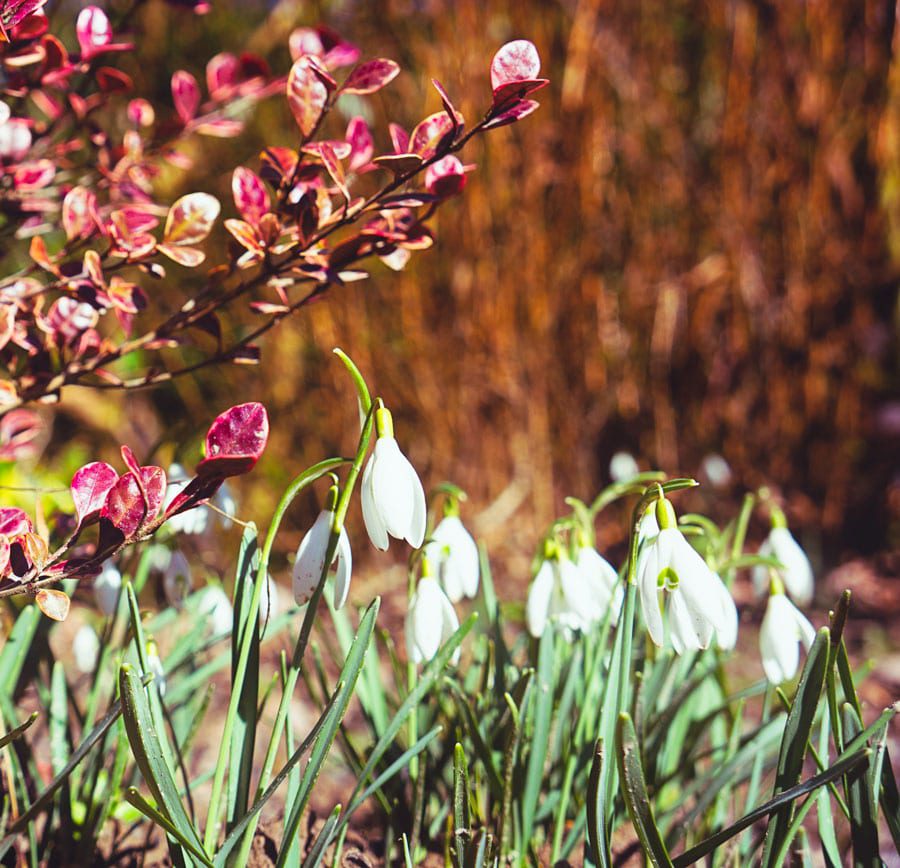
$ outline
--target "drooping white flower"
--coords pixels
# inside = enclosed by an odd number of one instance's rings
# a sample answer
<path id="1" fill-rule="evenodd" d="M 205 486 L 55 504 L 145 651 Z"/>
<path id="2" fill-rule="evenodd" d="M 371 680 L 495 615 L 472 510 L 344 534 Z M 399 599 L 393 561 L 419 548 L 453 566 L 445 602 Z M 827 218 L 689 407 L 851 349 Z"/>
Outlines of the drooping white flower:
<path id="1" fill-rule="evenodd" d="M 771 530 L 767 538 L 760 547 L 759 554 L 766 557 L 773 557 L 781 563 L 782 567 L 778 570 L 788 594 L 800 605 L 808 605 L 812 600 L 814 588 L 813 570 L 808 558 L 787 527 L 778 522 Z M 763 593 L 769 584 L 769 566 L 759 565 L 753 569 L 754 586 L 758 594 Z"/>
<path id="2" fill-rule="evenodd" d="M 204 591 L 200 601 L 198 611 L 207 618 L 211 628 L 213 636 L 221 636 L 231 632 L 233 625 L 234 616 L 231 601 L 221 586 L 217 585 L 209 585 Z"/>
<path id="3" fill-rule="evenodd" d="M 394 437 L 390 411 L 383 407 L 376 410 L 376 423 L 379 433 L 373 451 L 362 476 L 362 505 L 364 522 L 370 538 L 375 547 L 383 551 L 388 549 L 390 536 L 399 539 L 405 539 L 415 548 L 420 548 L 424 539 L 426 520 L 426 506 L 424 490 L 415 469 L 401 451 Z"/>
<path id="4" fill-rule="evenodd" d="M 582 577 L 577 567 L 564 553 L 554 550 L 548 550 L 530 588 L 526 608 L 526 621 L 529 633 L 537 639 L 543 634 L 548 622 L 554 622 L 565 629 L 586 631 L 593 622 L 586 617 L 588 592 L 583 585 Z"/>
<path id="5" fill-rule="evenodd" d="M 702 472 L 713 486 L 719 488 L 723 488 L 729 485 L 732 479 L 732 472 L 730 467 L 726 460 L 720 455 L 716 453 L 709 453 L 703 459 L 701 463 Z"/>
<path id="6" fill-rule="evenodd" d="M 405 635 L 408 657 L 415 664 L 426 662 L 434 658 L 442 646 L 459 628 L 459 620 L 451 602 L 436 579 L 430 576 L 424 576 L 419 581 L 410 603 L 405 625 Z M 459 661 L 460 649 L 458 647 L 450 661 L 455 665 Z"/>
<path id="7" fill-rule="evenodd" d="M 474 598 L 477 593 L 479 581 L 479 555 L 477 545 L 469 532 L 465 528 L 457 514 L 449 514 L 444 517 L 434 530 L 424 552 L 432 566 L 451 602 L 455 603 L 464 597 Z"/>
<path id="8" fill-rule="evenodd" d="M 107 616 L 113 616 L 116 612 L 122 586 L 122 575 L 110 558 L 104 563 L 100 573 L 96 577 L 93 584 L 94 597 L 99 608 Z"/>
<path id="9" fill-rule="evenodd" d="M 808 650 L 815 638 L 815 630 L 810 622 L 783 593 L 775 592 L 769 596 L 766 612 L 760 630 L 760 649 L 764 671 L 770 683 L 777 685 L 794 677 L 799 664 L 799 643 L 802 642 Z"/>
<path id="10" fill-rule="evenodd" d="M 660 647 L 664 641 L 664 630 L 658 592 L 664 590 L 668 599 L 667 611 L 670 637 L 676 653 L 707 648 L 714 633 L 726 644 L 736 639 L 735 628 L 736 611 L 730 595 L 720 579 L 690 545 L 676 526 L 674 511 L 666 498 L 660 498 L 656 510 L 660 533 L 643 548 L 637 564 L 637 581 L 644 617 L 651 639 Z"/>
<path id="11" fill-rule="evenodd" d="M 76 633 L 72 643 L 72 649 L 75 665 L 81 673 L 92 673 L 96 667 L 100 646 L 99 638 L 93 628 L 88 624 L 83 624 Z"/>
<path id="12" fill-rule="evenodd" d="M 632 454 L 624 451 L 619 451 L 614 454 L 610 461 L 609 470 L 611 478 L 614 482 L 620 482 L 629 480 L 640 473 L 638 464 Z"/>
<path id="13" fill-rule="evenodd" d="M 173 532 L 192 535 L 199 535 L 206 531 L 209 519 L 209 511 L 204 507 L 198 506 L 180 513 L 167 520 L 166 524 Z M 166 509 L 189 483 L 190 478 L 182 465 L 178 463 L 172 463 L 167 470 L 167 492 L 165 504 Z"/>
<path id="14" fill-rule="evenodd" d="M 186 598 L 193 588 L 193 580 L 190 565 L 185 556 L 179 549 L 171 553 L 163 572 L 163 588 L 167 602 L 176 609 L 181 609 Z"/>
<path id="15" fill-rule="evenodd" d="M 574 563 L 579 575 L 580 588 L 577 594 L 581 602 L 582 618 L 588 625 L 602 622 L 611 606 L 613 607 L 612 622 L 617 623 L 624 595 L 617 571 L 595 548 L 585 543 L 577 546 Z"/>
<path id="16" fill-rule="evenodd" d="M 640 520 L 638 534 L 640 546 L 651 541 L 658 536 L 660 529 L 657 520 L 654 507 L 650 505 Z"/>
<path id="17" fill-rule="evenodd" d="M 165 695 L 167 685 L 163 665 L 161 661 L 155 641 L 151 640 L 147 642 L 147 660 L 148 670 L 146 674 L 154 674 L 153 684 L 155 684 L 161 697 Z"/>
<path id="18" fill-rule="evenodd" d="M 312 596 L 323 574 L 327 549 L 335 514 L 333 510 L 325 509 L 320 512 L 313 526 L 303 538 L 297 550 L 292 576 L 292 584 L 294 597 L 298 605 L 305 605 Z M 332 562 L 337 564 L 334 591 L 334 604 L 336 609 L 342 607 L 348 594 L 352 570 L 352 554 L 348 536 L 342 526 Z"/>
<path id="19" fill-rule="evenodd" d="M 258 615 L 259 622 L 263 624 L 274 619 L 283 609 L 281 596 L 274 580 L 270 574 L 268 574 L 261 590 Z M 252 573 L 248 575 L 248 581 L 253 582 L 256 578 Z"/>

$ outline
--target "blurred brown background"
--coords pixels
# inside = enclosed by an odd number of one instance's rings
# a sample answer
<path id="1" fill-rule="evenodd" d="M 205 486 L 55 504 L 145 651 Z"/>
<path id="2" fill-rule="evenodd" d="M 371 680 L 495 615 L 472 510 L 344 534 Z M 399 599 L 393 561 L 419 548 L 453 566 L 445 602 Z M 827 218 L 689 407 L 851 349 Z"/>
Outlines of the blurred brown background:
<path id="1" fill-rule="evenodd" d="M 893 3 L 873 0 L 654 2 L 557 2 L 280 2 L 273 8 L 214 0 L 225 13 L 171 25 L 170 9 L 151 3 L 144 11 L 139 83 L 167 102 L 167 76 L 190 57 L 195 74 L 215 51 L 251 45 L 281 74 L 288 69 L 287 36 L 294 26 L 326 21 L 370 56 L 394 57 L 404 69 L 400 78 L 369 103 L 378 148 L 388 150 L 387 119 L 409 127 L 440 106 L 429 77 L 439 78 L 468 119 L 478 118 L 490 101 L 488 66 L 495 49 L 511 38 L 534 40 L 551 83 L 536 114 L 473 143 L 463 156 L 477 165 L 463 196 L 443 206 L 435 223 L 437 244 L 397 275 L 376 264 L 371 280 L 339 289 L 268 337 L 261 368 L 218 370 L 162 390 L 85 406 L 83 391 L 69 393 L 64 411 L 117 417 L 125 439 L 147 448 L 202 435 L 207 420 L 230 402 L 262 399 L 273 418 L 273 435 L 265 461 L 246 482 L 243 514 L 264 522 L 289 476 L 326 455 L 352 451 L 357 423 L 352 388 L 329 349 L 338 344 L 352 356 L 395 414 L 398 439 L 429 485 L 450 478 L 470 493 L 465 515 L 494 550 L 529 549 L 570 493 L 588 500 L 608 481 L 612 453 L 627 449 L 646 467 L 694 476 L 708 452 L 722 454 L 734 478 L 712 509 L 723 521 L 743 491 L 767 482 L 783 494 L 791 522 L 824 562 L 899 546 L 897 282 L 900 253 L 900 46 Z M 162 178 L 174 195 L 194 188 L 215 192 L 233 217 L 226 165 L 259 166 L 255 155 L 264 144 L 290 144 L 296 128 L 279 98 L 262 106 L 240 141 L 199 140 L 193 148 L 199 164 L 188 177 Z M 298 530 L 317 509 L 311 500 L 293 515 Z M 174 305 L 191 284 L 167 289 Z M 167 75 L 147 78 L 159 64 Z"/>

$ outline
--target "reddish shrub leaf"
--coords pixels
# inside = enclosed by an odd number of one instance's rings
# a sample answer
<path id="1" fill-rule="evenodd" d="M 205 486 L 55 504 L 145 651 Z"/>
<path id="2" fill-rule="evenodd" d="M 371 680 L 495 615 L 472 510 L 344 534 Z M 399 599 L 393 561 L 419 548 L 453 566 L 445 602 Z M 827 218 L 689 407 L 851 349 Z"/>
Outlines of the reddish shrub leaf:
<path id="1" fill-rule="evenodd" d="M 315 129 L 324 112 L 328 97 L 328 89 L 313 65 L 313 59 L 307 55 L 303 55 L 295 62 L 290 71 L 287 82 L 287 98 L 289 106 L 304 137 L 310 136 Z"/>
<path id="2" fill-rule="evenodd" d="M 266 445 L 269 428 L 266 410 L 261 403 L 252 402 L 233 407 L 218 416 L 208 431 L 206 439 L 206 458 L 199 463 L 197 471 L 199 477 L 227 477 L 246 473 L 254 467 Z"/>
<path id="3" fill-rule="evenodd" d="M 96 70 L 96 79 L 101 91 L 108 93 L 117 93 L 130 92 L 133 88 L 133 81 L 129 75 L 117 69 L 109 67 L 102 67 Z"/>
<path id="4" fill-rule="evenodd" d="M 513 104 L 484 125 L 483 129 L 491 129 L 516 122 L 534 112 L 540 105 L 537 101 L 531 100 L 522 100 Z"/>
<path id="5" fill-rule="evenodd" d="M 404 154 L 409 152 L 409 135 L 404 128 L 397 124 L 393 123 L 389 123 L 389 131 L 393 148 L 395 154 Z"/>
<path id="6" fill-rule="evenodd" d="M 501 86 L 494 91 L 492 105 L 495 109 L 499 106 L 503 106 L 508 103 L 520 100 L 529 94 L 541 89 L 549 83 L 549 79 L 531 79 L 518 81 L 509 82 Z"/>
<path id="7" fill-rule="evenodd" d="M 165 498 L 166 476 L 162 468 L 154 466 L 140 467 L 141 485 L 134 472 L 130 471 L 119 478 L 110 491 L 101 512 L 101 520 L 106 519 L 127 539 L 131 538 L 156 517 Z"/>
<path id="8" fill-rule="evenodd" d="M 62 210 L 62 221 L 68 240 L 73 240 L 77 238 L 87 238 L 94 232 L 96 225 L 95 221 L 96 209 L 96 196 L 93 192 L 82 186 L 75 186 L 67 193 L 63 201 Z"/>
<path id="9" fill-rule="evenodd" d="M 374 144 L 370 129 L 364 118 L 360 116 L 353 116 L 348 124 L 345 136 L 346 141 L 350 146 L 351 157 L 349 166 L 350 172 L 356 172 L 369 165 L 374 154 Z"/>
<path id="10" fill-rule="evenodd" d="M 195 267 L 203 262 L 205 258 L 205 253 L 197 248 L 187 247 L 177 247 L 164 244 L 158 244 L 156 249 L 180 265 L 187 267 Z"/>
<path id="11" fill-rule="evenodd" d="M 408 154 L 402 153 L 398 154 L 381 156 L 374 159 L 373 163 L 390 170 L 397 175 L 405 174 L 417 170 L 423 161 L 421 157 L 415 154 Z"/>
<path id="12" fill-rule="evenodd" d="M 346 185 L 343 168 L 336 155 L 334 150 L 327 143 L 322 142 L 320 150 L 320 155 L 327 171 L 332 180 L 338 188 L 346 201 L 349 201 L 350 197 L 349 191 Z"/>
<path id="13" fill-rule="evenodd" d="M 101 9 L 95 6 L 86 6 L 79 14 L 76 21 L 76 35 L 82 55 L 82 59 L 86 60 L 101 52 L 104 47 L 111 43 L 113 34 L 112 28 L 106 15 Z"/>
<path id="14" fill-rule="evenodd" d="M 499 49 L 492 60 L 490 69 L 492 90 L 512 81 L 519 81 L 538 78 L 540 70 L 540 59 L 536 47 L 529 40 L 516 40 L 507 43 Z"/>
<path id="15" fill-rule="evenodd" d="M 35 599 L 38 607 L 44 615 L 56 621 L 64 621 L 69 613 L 70 603 L 70 599 L 63 591 L 52 589 L 41 588 L 36 592 Z"/>
<path id="16" fill-rule="evenodd" d="M 425 174 L 424 183 L 427 191 L 439 199 L 444 199 L 457 194 L 463 190 L 466 182 L 465 170 L 458 158 L 452 155 L 447 155 L 428 167 Z"/>
<path id="17" fill-rule="evenodd" d="M 220 204 L 216 198 L 206 193 L 196 192 L 181 197 L 173 204 L 168 213 L 164 233 L 164 241 L 166 245 L 193 245 L 205 239 L 211 230 L 213 224 L 220 211 Z"/>
<path id="18" fill-rule="evenodd" d="M 399 74 L 400 68 L 398 64 L 391 59 L 379 58 L 361 64 L 353 69 L 341 88 L 341 93 L 362 94 L 370 94 L 379 90 L 391 82 Z"/>
<path id="19" fill-rule="evenodd" d="M 73 476 L 70 488 L 74 504 L 79 527 L 97 519 L 110 491 L 119 479 L 118 473 L 108 464 L 99 461 L 87 464 L 78 470 Z"/>
<path id="20" fill-rule="evenodd" d="M 0 510 L 0 533 L 9 538 L 13 538 L 32 531 L 33 525 L 30 518 L 23 510 L 13 507 L 2 507 Z"/>
<path id="21" fill-rule="evenodd" d="M 417 125 L 410 136 L 409 151 L 418 155 L 424 160 L 431 158 L 442 148 L 451 142 L 457 128 L 445 112 L 441 111 L 428 116 Z"/>
<path id="22" fill-rule="evenodd" d="M 7 536 L 0 534 L 0 576 L 5 577 L 8 571 L 10 561 L 11 545 Z"/>
<path id="23" fill-rule="evenodd" d="M 40 189 L 50 184 L 54 179 L 56 167 L 52 160 L 45 159 L 21 164 L 13 170 L 13 186 L 20 191 L 30 191 Z"/>
<path id="24" fill-rule="evenodd" d="M 440 96 L 442 104 L 447 115 L 453 125 L 458 128 L 462 123 L 462 115 L 457 111 L 442 85 L 437 79 L 432 79 L 432 83 Z"/>
<path id="25" fill-rule="evenodd" d="M 29 564 L 33 566 L 39 573 L 42 570 L 49 557 L 49 551 L 47 541 L 36 532 L 28 532 L 19 537 L 17 542 Z"/>
<path id="26" fill-rule="evenodd" d="M 244 167 L 237 167 L 234 171 L 232 178 L 232 191 L 236 207 L 243 218 L 253 226 L 257 226 L 262 216 L 271 210 L 271 202 L 267 191 L 261 179 L 252 171 Z"/>
<path id="27" fill-rule="evenodd" d="M 201 96 L 199 86 L 193 75 L 183 70 L 178 70 L 173 75 L 171 81 L 171 87 L 174 105 L 177 113 L 183 124 L 188 124 L 196 115 Z"/>
<path id="28" fill-rule="evenodd" d="M 242 220 L 232 218 L 224 220 L 224 225 L 226 229 L 243 247 L 252 252 L 262 254 L 263 248 L 253 226 Z"/>

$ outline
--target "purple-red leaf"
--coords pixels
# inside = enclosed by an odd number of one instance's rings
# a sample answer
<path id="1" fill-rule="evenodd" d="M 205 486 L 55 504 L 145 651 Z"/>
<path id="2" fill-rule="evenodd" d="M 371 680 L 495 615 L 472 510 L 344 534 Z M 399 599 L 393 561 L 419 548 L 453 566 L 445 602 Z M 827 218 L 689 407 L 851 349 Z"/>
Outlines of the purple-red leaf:
<path id="1" fill-rule="evenodd" d="M 0 533 L 11 538 L 33 531 L 33 525 L 30 518 L 23 510 L 13 507 L 2 507 L 0 510 Z"/>
<path id="2" fill-rule="evenodd" d="M 78 525 L 82 526 L 98 517 L 110 491 L 119 479 L 118 473 L 108 464 L 99 461 L 90 463 L 80 468 L 73 476 L 70 488 L 75 508 Z"/>
<path id="3" fill-rule="evenodd" d="M 485 124 L 482 129 L 491 129 L 516 122 L 527 116 L 536 110 L 540 105 L 537 101 L 531 100 L 520 100 L 509 107 Z"/>
<path id="4" fill-rule="evenodd" d="M 403 153 L 386 155 L 375 158 L 373 162 L 378 165 L 388 169 L 397 175 L 406 174 L 419 168 L 423 161 L 421 157 L 415 154 Z"/>
<path id="5" fill-rule="evenodd" d="M 399 74 L 400 68 L 398 64 L 391 59 L 379 58 L 361 64 L 353 69 L 341 89 L 341 93 L 362 94 L 369 94 L 374 93 L 388 84 Z"/>
<path id="6" fill-rule="evenodd" d="M 441 149 L 451 142 L 459 125 L 454 124 L 445 112 L 441 111 L 428 116 L 417 125 L 410 136 L 409 150 L 424 160 L 431 158 Z"/>
<path id="7" fill-rule="evenodd" d="M 252 171 L 244 167 L 237 167 L 234 171 L 232 179 L 232 191 L 236 207 L 245 221 L 253 226 L 257 226 L 262 216 L 271 210 L 271 202 L 267 191 L 261 179 Z"/>
<path id="8" fill-rule="evenodd" d="M 175 109 L 182 123 L 186 125 L 195 118 L 201 97 L 199 86 L 194 76 L 185 70 L 178 70 L 173 75 L 171 81 L 171 88 Z"/>
<path id="9" fill-rule="evenodd" d="M 266 410 L 261 403 L 252 402 L 233 407 L 218 416 L 209 429 L 206 439 L 206 458 L 199 463 L 197 471 L 199 477 L 229 477 L 249 472 L 255 465 L 263 451 L 267 442 L 269 427 Z"/>
<path id="10" fill-rule="evenodd" d="M 368 125 L 362 116 L 353 116 L 348 123 L 345 138 L 351 149 L 349 168 L 351 172 L 356 172 L 370 164 L 374 153 L 374 142 Z"/>
<path id="11" fill-rule="evenodd" d="M 130 471 L 122 476 L 111 489 L 101 512 L 101 519 L 107 519 L 128 540 L 156 517 L 165 498 L 166 484 L 166 475 L 161 467 L 147 466 L 140 468 L 141 485 L 135 473 Z"/>
<path id="12" fill-rule="evenodd" d="M 320 149 L 320 156 L 329 175 L 342 194 L 345 200 L 349 201 L 350 195 L 346 185 L 343 168 L 337 157 L 333 148 L 328 143 L 322 142 Z"/>
<path id="13" fill-rule="evenodd" d="M 220 204 L 216 198 L 203 192 L 196 192 L 181 197 L 170 208 L 167 218 L 164 233 L 164 241 L 166 245 L 193 245 L 205 239 L 211 230 L 213 223 L 220 212 Z"/>
<path id="14" fill-rule="evenodd" d="M 529 94 L 541 89 L 549 83 L 549 79 L 530 79 L 517 81 L 509 82 L 501 86 L 494 91 L 492 105 L 495 109 L 512 101 L 517 101 L 522 99 Z"/>
<path id="15" fill-rule="evenodd" d="M 500 87 L 510 82 L 536 79 L 540 71 L 540 57 L 534 44 L 527 40 L 516 40 L 507 43 L 499 49 L 492 60 L 490 69 L 492 90 L 496 91 Z"/>
<path id="16" fill-rule="evenodd" d="M 295 62 L 290 71 L 287 82 L 287 98 L 289 106 L 304 137 L 311 136 L 323 114 L 328 97 L 328 89 L 314 66 L 314 61 L 309 55 L 303 55 Z"/>

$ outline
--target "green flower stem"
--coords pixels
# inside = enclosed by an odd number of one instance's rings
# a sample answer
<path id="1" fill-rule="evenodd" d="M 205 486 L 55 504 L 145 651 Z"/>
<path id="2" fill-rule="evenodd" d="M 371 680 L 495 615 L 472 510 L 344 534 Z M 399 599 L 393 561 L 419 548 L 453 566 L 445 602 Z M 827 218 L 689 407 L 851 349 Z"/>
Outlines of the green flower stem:
<path id="1" fill-rule="evenodd" d="M 228 708 L 225 718 L 209 804 L 209 809 L 203 843 L 205 851 L 212 855 L 215 849 L 221 803 L 232 735 L 238 710 L 240 692 L 235 686 L 242 684 L 246 675 L 263 585 L 267 580 L 269 559 L 280 524 L 291 502 L 302 490 L 327 473 L 349 462 L 348 458 L 330 458 L 314 465 L 296 477 L 287 488 L 277 506 L 264 543 L 247 618 L 247 627 L 243 635 Z"/>

